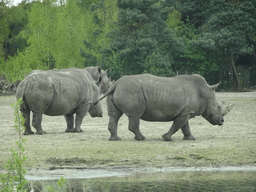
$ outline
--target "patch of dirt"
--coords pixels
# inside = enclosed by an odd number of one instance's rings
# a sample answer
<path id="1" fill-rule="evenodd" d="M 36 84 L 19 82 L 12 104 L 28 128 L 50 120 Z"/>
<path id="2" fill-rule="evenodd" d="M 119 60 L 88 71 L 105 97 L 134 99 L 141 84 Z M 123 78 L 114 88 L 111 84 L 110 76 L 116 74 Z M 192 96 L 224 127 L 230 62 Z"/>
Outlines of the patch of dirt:
<path id="1" fill-rule="evenodd" d="M 65 118 L 61 116 L 55 117 L 43 116 L 42 128 L 48 134 L 40 135 L 35 135 L 23 136 L 26 140 L 25 147 L 25 155 L 27 158 L 25 166 L 29 169 L 49 169 L 53 167 L 70 166 L 81 166 L 86 168 L 127 167 L 173 167 L 178 166 L 187 167 L 218 166 L 239 166 L 248 165 L 252 166 L 256 165 L 256 92 L 232 93 L 221 92 L 216 94 L 216 100 L 225 100 L 227 104 L 236 104 L 232 110 L 225 118 L 224 126 L 220 127 L 209 124 L 206 120 L 201 117 L 197 117 L 190 120 L 192 134 L 196 137 L 196 141 L 186 141 L 182 140 L 183 136 L 180 130 L 172 137 L 173 142 L 164 142 L 161 136 L 169 130 L 172 122 L 165 123 L 161 122 L 149 122 L 141 121 L 140 128 L 142 133 L 147 139 L 141 142 L 134 140 L 134 134 L 128 131 L 128 119 L 124 114 L 119 121 L 118 134 L 122 141 L 108 141 L 110 134 L 107 128 L 108 124 L 108 118 L 105 100 L 102 103 L 104 115 L 102 118 L 91 118 L 89 114 L 85 117 L 81 127 L 84 132 L 80 133 L 64 133 L 66 126 Z M 11 155 L 11 148 L 15 147 L 15 143 L 18 139 L 18 135 L 13 127 L 14 125 L 14 114 L 11 104 L 16 101 L 15 96 L 1 96 L 0 99 L 0 157 L 0 170 L 4 170 L 4 166 Z"/>

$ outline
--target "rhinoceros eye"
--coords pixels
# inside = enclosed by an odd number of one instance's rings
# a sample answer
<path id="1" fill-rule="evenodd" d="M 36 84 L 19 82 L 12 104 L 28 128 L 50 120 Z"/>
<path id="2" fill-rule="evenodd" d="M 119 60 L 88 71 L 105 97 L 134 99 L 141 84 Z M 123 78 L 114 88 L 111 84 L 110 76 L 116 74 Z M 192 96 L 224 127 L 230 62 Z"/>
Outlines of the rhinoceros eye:
<path id="1" fill-rule="evenodd" d="M 218 111 L 221 112 L 222 112 L 222 110 L 221 106 L 218 106 Z"/>

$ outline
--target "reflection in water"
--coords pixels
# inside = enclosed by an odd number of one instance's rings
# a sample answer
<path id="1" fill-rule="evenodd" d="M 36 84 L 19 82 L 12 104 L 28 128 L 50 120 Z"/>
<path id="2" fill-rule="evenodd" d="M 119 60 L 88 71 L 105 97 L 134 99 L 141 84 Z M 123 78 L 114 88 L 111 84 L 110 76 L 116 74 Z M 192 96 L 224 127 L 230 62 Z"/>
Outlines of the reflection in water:
<path id="1" fill-rule="evenodd" d="M 158 172 L 154 173 L 144 172 L 140 172 L 133 174 L 129 176 L 115 177 L 98 178 L 86 179 L 67 179 L 65 185 L 60 186 L 57 181 L 37 181 L 32 182 L 32 186 L 35 188 L 45 189 L 50 187 L 54 190 L 63 191 L 139 191 L 207 191 L 256 191 L 256 171 L 235 171 L 230 172 L 216 171 L 212 172 L 204 171 L 198 171 L 194 172 L 188 171 L 184 171 L 180 172 Z"/>

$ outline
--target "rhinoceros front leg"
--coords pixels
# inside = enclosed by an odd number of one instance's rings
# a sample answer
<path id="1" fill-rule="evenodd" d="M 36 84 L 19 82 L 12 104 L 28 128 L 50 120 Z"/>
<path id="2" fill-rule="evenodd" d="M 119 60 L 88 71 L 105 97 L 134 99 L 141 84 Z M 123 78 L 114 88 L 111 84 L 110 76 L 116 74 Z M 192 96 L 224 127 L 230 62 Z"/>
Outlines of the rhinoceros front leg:
<path id="1" fill-rule="evenodd" d="M 23 115 L 25 121 L 24 126 L 25 126 L 25 130 L 23 134 L 26 135 L 33 134 L 35 133 L 31 130 L 30 121 L 30 110 L 27 108 L 23 108 L 22 105 L 20 110 Z"/>
<path id="2" fill-rule="evenodd" d="M 136 117 L 129 117 L 129 130 L 135 134 L 135 139 L 139 141 L 145 140 L 147 138 L 141 134 L 139 127 L 140 122 L 140 118 Z"/>
<path id="3" fill-rule="evenodd" d="M 172 141 L 171 136 L 177 132 L 182 126 L 186 124 L 190 116 L 191 115 L 186 115 L 178 117 L 173 121 L 173 123 L 169 131 L 163 135 L 162 134 L 162 138 L 166 141 Z"/>
<path id="4" fill-rule="evenodd" d="M 65 117 L 67 124 L 67 129 L 65 130 L 66 134 L 68 132 L 73 132 L 74 124 L 74 115 L 72 114 L 68 114 L 70 115 L 65 115 Z"/>
<path id="5" fill-rule="evenodd" d="M 32 122 L 33 128 L 34 126 L 37 131 L 36 134 L 43 134 L 47 132 L 44 132 L 41 125 L 42 121 L 42 117 L 43 113 L 39 112 L 33 112 L 33 118 Z"/>
<path id="6" fill-rule="evenodd" d="M 181 129 L 184 135 L 183 140 L 195 140 L 195 137 L 191 134 L 190 127 L 188 121 L 187 122 L 187 123 L 181 127 Z"/>
<path id="7" fill-rule="evenodd" d="M 74 127 L 73 132 L 83 132 L 83 129 L 82 131 L 81 126 L 82 122 L 88 111 L 90 106 L 91 105 L 87 104 L 85 105 L 80 105 L 78 109 L 77 107 L 76 113 L 75 124 L 75 129 Z"/>

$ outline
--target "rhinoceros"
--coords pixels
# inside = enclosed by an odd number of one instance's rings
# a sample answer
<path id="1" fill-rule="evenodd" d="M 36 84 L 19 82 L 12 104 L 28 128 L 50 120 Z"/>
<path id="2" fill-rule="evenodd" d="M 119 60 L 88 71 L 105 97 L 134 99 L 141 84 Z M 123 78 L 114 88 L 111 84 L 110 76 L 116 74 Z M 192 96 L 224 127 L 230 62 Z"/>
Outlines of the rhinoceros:
<path id="1" fill-rule="evenodd" d="M 90 73 L 93 78 L 93 79 L 99 83 L 99 88 L 100 86 L 101 93 L 106 93 L 109 88 L 114 81 L 112 83 L 111 78 L 108 78 L 108 71 L 109 73 L 110 69 L 108 69 L 105 71 L 100 68 L 101 67 L 95 66 L 97 67 L 86 67 L 85 69 Z"/>
<path id="2" fill-rule="evenodd" d="M 100 97 L 100 90 L 93 78 L 87 70 L 83 69 L 72 68 L 72 70 L 46 71 L 35 71 L 30 73 L 17 87 L 16 96 L 17 99 L 22 98 L 23 103 L 20 108 L 25 120 L 25 135 L 31 134 L 35 133 L 31 130 L 30 123 L 30 111 L 33 111 L 33 117 L 32 124 L 37 131 L 36 134 L 44 134 L 41 124 L 42 120 L 42 115 L 45 114 L 51 116 L 57 116 L 64 115 L 67 123 L 67 128 L 65 132 L 82 132 L 80 125 L 87 112 L 93 117 L 102 117 L 103 114 L 100 102 L 96 105 L 92 104 Z M 74 114 L 76 114 L 75 123 L 75 128 L 73 128 L 74 124 Z"/>
<path id="3" fill-rule="evenodd" d="M 85 67 L 84 69 L 89 72 L 92 77 L 97 83 L 98 87 L 99 86 L 101 93 L 105 93 L 114 81 L 112 83 L 111 78 L 108 78 L 108 72 L 111 70 L 109 69 L 105 71 L 100 68 L 102 67 L 96 66 Z M 33 74 L 37 74 L 41 72 L 44 72 L 44 70 L 33 70 L 26 76 L 29 76 Z M 70 71 L 78 68 L 67 68 L 58 70 L 60 72 L 65 72 Z"/>
<path id="4" fill-rule="evenodd" d="M 119 119 L 124 113 L 129 117 L 129 130 L 135 134 L 135 140 L 143 140 L 146 138 L 141 133 L 139 127 L 140 119 L 147 121 L 162 121 L 160 122 L 174 121 L 169 131 L 161 137 L 166 141 L 171 141 L 171 136 L 177 132 L 181 128 L 184 135 L 184 140 L 195 140 L 195 137 L 191 133 L 189 125 L 189 119 L 201 115 L 209 122 L 214 125 L 222 125 L 224 121 L 223 117 L 227 112 L 231 110 L 232 106 L 225 107 L 219 102 L 215 101 L 215 91 L 220 83 L 210 86 L 202 76 L 194 74 L 195 75 L 182 75 L 174 77 L 160 77 L 149 74 L 142 74 L 138 75 L 130 75 L 124 76 L 119 79 L 111 86 L 106 94 L 101 97 L 98 101 L 107 96 L 107 107 L 109 118 L 108 130 L 110 131 L 111 135 L 109 140 L 121 140 L 117 135 L 117 127 Z"/>

